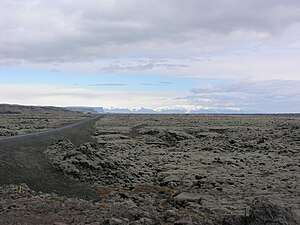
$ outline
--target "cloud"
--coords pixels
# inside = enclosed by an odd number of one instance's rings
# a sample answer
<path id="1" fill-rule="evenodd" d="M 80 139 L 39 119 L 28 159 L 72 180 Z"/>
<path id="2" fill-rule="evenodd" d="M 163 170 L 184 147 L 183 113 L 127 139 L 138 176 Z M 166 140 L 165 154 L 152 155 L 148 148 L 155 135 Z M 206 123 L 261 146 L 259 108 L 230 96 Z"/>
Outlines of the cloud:
<path id="1" fill-rule="evenodd" d="M 173 82 L 169 82 L 161 81 L 162 82 L 152 83 L 141 83 L 141 85 L 146 86 L 160 86 L 171 85 L 172 83 Z"/>
<path id="2" fill-rule="evenodd" d="M 299 112 L 300 108 L 299 104 L 300 100 L 300 81 L 290 80 L 271 80 L 267 81 L 247 81 L 224 84 L 204 86 L 191 90 L 191 94 L 182 98 L 190 102 L 190 104 L 211 106 L 216 107 L 236 107 L 246 111 L 263 112 Z"/>
<path id="3" fill-rule="evenodd" d="M 169 85 L 174 84 L 172 82 L 162 81 L 160 82 L 159 83 L 159 84 L 164 85 Z"/>
<path id="4" fill-rule="evenodd" d="M 51 63 L 35 63 L 23 62 L 17 65 L 22 68 L 47 71 L 48 70 L 60 71 L 60 73 L 66 73 L 95 74 L 100 76 L 103 74 L 132 75 L 150 75 L 157 74 L 172 77 L 214 78 L 225 79 L 238 79 L 242 80 L 246 79 L 257 80 L 300 80 L 300 69 L 299 60 L 300 54 L 295 49 L 289 53 L 280 51 L 276 53 L 274 48 L 273 52 L 267 53 L 263 52 L 258 54 L 254 52 L 216 55 L 208 59 L 202 58 L 195 59 L 187 58 L 180 59 L 168 58 L 160 59 L 138 58 L 96 60 L 85 62 Z M 147 66 L 151 61 L 158 65 L 163 64 L 174 65 L 172 66 Z"/>
<path id="5" fill-rule="evenodd" d="M 215 1 L 195 0 L 184 1 L 178 0 L 167 0 L 163 1 L 155 0 L 130 0 L 126 1 L 112 0 L 88 1 L 88 2 L 64 0 L 58 2 L 49 0 L 41 1 L 34 1 L 2 0 L 0 4 L 0 27 L 1 31 L 0 46 L 1 57 L 16 60 L 24 60 L 44 62 L 55 61 L 61 62 L 93 60 L 99 58 L 116 57 L 122 55 L 132 55 L 136 54 L 151 57 L 163 56 L 173 54 L 173 58 L 194 53 L 209 52 L 226 48 L 233 41 L 247 36 L 254 40 L 260 40 L 270 35 L 278 35 L 285 32 L 288 27 L 300 22 L 300 2 L 296 0 L 247 0 L 243 1 L 235 0 L 219 0 Z"/>
<path id="6" fill-rule="evenodd" d="M 167 106 L 171 106 L 175 104 L 175 100 L 173 100 L 173 96 L 177 96 L 178 92 L 159 92 L 135 91 L 130 92 L 126 91 L 99 90 L 95 90 L 84 88 L 78 88 L 76 87 L 72 88 L 60 86 L 46 85 L 38 84 L 34 85 L 16 84 L 0 84 L 0 102 L 12 103 L 30 105 L 34 104 L 37 105 L 71 106 L 99 106 L 108 108 L 112 107 L 129 108 L 138 108 L 142 107 L 155 109 L 159 107 Z M 176 101 L 177 105 L 178 101 Z"/>
<path id="7" fill-rule="evenodd" d="M 97 76 L 115 74 L 125 76 L 120 83 L 109 82 L 101 83 L 91 82 L 91 86 L 125 86 L 122 82 L 132 75 L 150 77 L 151 75 L 170 76 L 165 80 L 171 80 L 173 76 L 227 80 L 235 80 L 236 83 L 200 86 L 188 93 L 172 93 L 173 84 L 164 89 L 169 93 L 117 92 L 108 93 L 85 89 L 58 89 L 51 86 L 46 94 L 42 89 L 36 94 L 26 86 L 11 86 L 12 90 L 6 89 L 7 93 L 1 90 L 1 101 L 17 101 L 29 104 L 33 102 L 40 104 L 47 100 L 48 104 L 63 105 L 69 103 L 74 106 L 77 101 L 86 105 L 109 105 L 129 107 L 142 106 L 150 108 L 170 106 L 199 107 L 227 107 L 263 111 L 299 111 L 299 95 L 300 67 L 299 63 L 300 53 L 300 0 L 216 0 L 212 1 L 200 0 L 127 0 L 92 0 L 88 1 L 74 0 L 53 1 L 49 0 L 0 0 L 0 68 L 13 68 L 19 70 L 41 72 L 42 77 L 51 71 L 62 75 L 73 74 L 83 77 L 87 74 Z M 140 85 L 157 86 L 169 85 L 162 82 L 153 82 L 149 79 Z M 13 88 L 26 88 L 19 92 Z M 39 90 L 35 85 L 33 90 Z"/>
<path id="8" fill-rule="evenodd" d="M 99 83 L 97 84 L 89 84 L 89 86 L 125 86 L 129 84 L 121 83 Z"/>
<path id="9" fill-rule="evenodd" d="M 98 70 L 101 72 L 108 72 L 112 73 L 125 72 L 131 72 L 152 71 L 156 69 L 161 70 L 174 70 L 187 67 L 187 65 L 181 64 L 176 63 L 176 62 L 172 63 L 168 62 L 171 60 L 163 59 L 155 59 L 157 60 L 146 58 L 138 58 L 134 59 L 119 61 L 112 62 L 110 65 L 103 67 Z"/>

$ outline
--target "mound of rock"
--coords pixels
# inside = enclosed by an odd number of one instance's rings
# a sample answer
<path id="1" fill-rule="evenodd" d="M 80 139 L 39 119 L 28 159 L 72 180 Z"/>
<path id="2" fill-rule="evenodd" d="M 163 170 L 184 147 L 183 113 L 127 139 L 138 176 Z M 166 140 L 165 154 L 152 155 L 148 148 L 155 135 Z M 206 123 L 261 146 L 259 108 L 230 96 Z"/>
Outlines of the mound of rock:
<path id="1" fill-rule="evenodd" d="M 61 140 L 56 143 L 48 147 L 44 153 L 50 160 L 53 165 L 58 169 L 64 172 L 64 173 L 82 181 L 91 181 L 96 184 L 105 185 L 109 185 L 121 187 L 130 187 L 134 184 L 142 183 L 147 181 L 151 182 L 151 175 L 153 172 L 150 166 L 145 165 L 143 162 L 136 162 L 135 157 L 128 156 L 120 157 L 117 156 L 108 151 L 101 149 L 94 143 L 85 143 L 77 147 L 70 141 Z"/>
<path id="2" fill-rule="evenodd" d="M 187 140 L 195 138 L 194 136 L 183 131 L 179 130 L 160 129 L 158 128 L 147 128 L 147 127 L 138 131 L 139 135 L 141 135 L 149 138 L 149 136 L 150 136 L 157 139 L 157 141 L 161 141 L 164 142 L 170 146 L 172 146 L 176 145 L 181 141 Z"/>
<path id="3" fill-rule="evenodd" d="M 278 205 L 272 203 L 266 199 L 262 198 L 258 198 L 253 201 L 250 208 L 250 211 L 248 220 L 249 220 L 247 224 L 252 225 L 262 225 L 260 224 L 269 225 L 299 225 L 300 223 L 300 219 L 291 209 L 282 207 Z"/>
<path id="4" fill-rule="evenodd" d="M 243 216 L 236 216 L 228 217 L 224 218 L 222 225 L 279 225 L 300 225 L 300 220 L 299 216 L 294 213 L 290 208 L 285 207 L 275 204 L 266 198 L 262 197 L 258 197 L 252 201 L 249 211 L 249 215 Z"/>

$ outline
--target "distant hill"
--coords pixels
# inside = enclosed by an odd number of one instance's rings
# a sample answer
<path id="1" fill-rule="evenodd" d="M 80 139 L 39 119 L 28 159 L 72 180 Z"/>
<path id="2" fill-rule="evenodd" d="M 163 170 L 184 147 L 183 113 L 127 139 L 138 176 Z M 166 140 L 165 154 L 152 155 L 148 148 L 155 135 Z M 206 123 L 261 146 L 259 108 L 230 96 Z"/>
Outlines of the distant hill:
<path id="1" fill-rule="evenodd" d="M 48 114 L 69 113 L 74 113 L 67 109 L 58 107 L 48 106 L 30 106 L 18 105 L 4 104 L 0 104 L 0 114 L 24 114 L 28 115 Z"/>
<path id="2" fill-rule="evenodd" d="M 93 117 L 93 116 L 79 112 L 72 111 L 64 108 L 48 106 L 45 107 L 41 106 L 26 106 L 18 105 L 0 104 L 0 138 L 4 136 L 9 136 L 20 135 L 44 131 L 49 129 L 53 129 L 61 127 L 72 124 L 85 119 Z"/>

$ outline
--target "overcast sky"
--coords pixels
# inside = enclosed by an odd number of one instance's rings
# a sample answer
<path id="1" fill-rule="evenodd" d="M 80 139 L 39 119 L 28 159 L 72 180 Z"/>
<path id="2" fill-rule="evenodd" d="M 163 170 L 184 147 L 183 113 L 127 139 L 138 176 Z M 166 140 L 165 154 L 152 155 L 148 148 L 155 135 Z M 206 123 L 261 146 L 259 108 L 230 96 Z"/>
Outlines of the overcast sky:
<path id="1" fill-rule="evenodd" d="M 36 105 L 55 105 L 59 106 L 76 105 L 133 108 L 145 107 L 155 109 L 172 108 L 224 110 L 260 112 L 300 112 L 300 0 L 152 0 L 62 0 L 58 1 L 46 0 L 0 0 L 0 102 Z"/>

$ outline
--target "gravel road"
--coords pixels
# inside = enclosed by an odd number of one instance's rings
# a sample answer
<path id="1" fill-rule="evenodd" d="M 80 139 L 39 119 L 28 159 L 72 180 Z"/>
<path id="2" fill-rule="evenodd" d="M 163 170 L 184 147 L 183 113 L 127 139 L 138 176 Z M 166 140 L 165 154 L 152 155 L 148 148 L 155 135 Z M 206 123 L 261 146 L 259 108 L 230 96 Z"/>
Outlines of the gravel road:
<path id="1" fill-rule="evenodd" d="M 97 198 L 97 195 L 87 185 L 81 184 L 66 176 L 61 172 L 57 170 L 50 164 L 48 160 L 43 154 L 43 150 L 50 144 L 59 140 L 71 140 L 75 145 L 84 142 L 91 141 L 92 137 L 91 133 L 93 124 L 102 117 L 97 116 L 97 117 L 79 122 L 71 125 L 60 128 L 42 132 L 31 134 L 2 138 L 0 141 L 0 185 L 25 183 L 30 186 L 33 190 L 60 194 L 72 197 L 93 198 Z"/>

